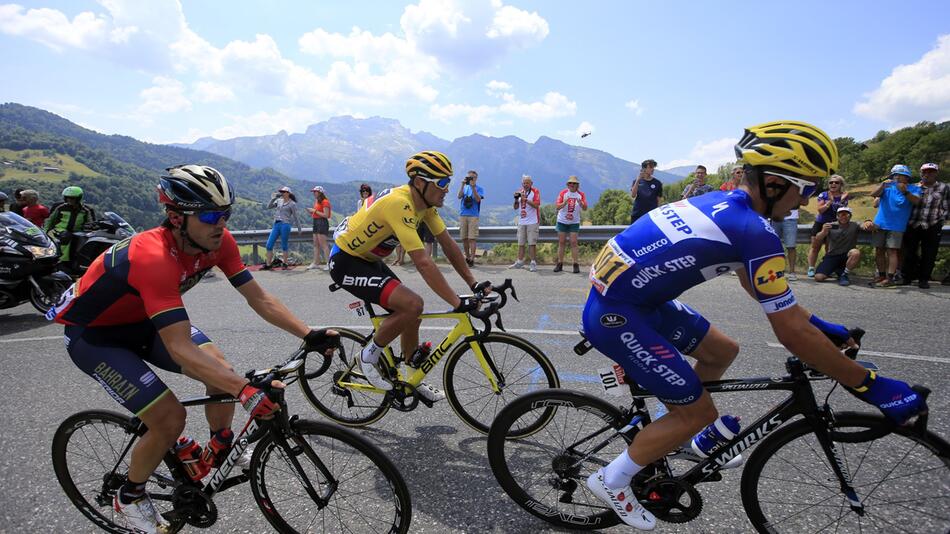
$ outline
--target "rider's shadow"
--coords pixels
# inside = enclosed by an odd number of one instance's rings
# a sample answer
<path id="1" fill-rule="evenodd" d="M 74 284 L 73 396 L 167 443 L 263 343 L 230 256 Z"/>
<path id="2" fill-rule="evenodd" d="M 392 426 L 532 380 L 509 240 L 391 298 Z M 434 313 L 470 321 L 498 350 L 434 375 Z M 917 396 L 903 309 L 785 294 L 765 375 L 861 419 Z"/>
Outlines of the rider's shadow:
<path id="1" fill-rule="evenodd" d="M 44 316 L 40 314 L 31 307 L 25 313 L 4 313 L 0 312 L 0 328 L 4 335 L 21 333 L 35 330 L 51 324 Z M 61 334 L 63 330 L 59 329 L 54 333 Z"/>
<path id="2" fill-rule="evenodd" d="M 362 434 L 376 443 L 397 466 L 405 479 L 412 495 L 414 523 L 422 513 L 430 520 L 438 521 L 446 530 L 461 532 L 526 532 L 551 531 L 550 526 L 524 512 L 508 498 L 498 484 L 489 466 L 487 455 L 487 436 L 467 437 L 457 442 L 457 448 L 442 436 L 458 435 L 459 429 L 445 425 L 415 426 L 415 436 L 405 436 L 377 428 L 366 429 Z"/>

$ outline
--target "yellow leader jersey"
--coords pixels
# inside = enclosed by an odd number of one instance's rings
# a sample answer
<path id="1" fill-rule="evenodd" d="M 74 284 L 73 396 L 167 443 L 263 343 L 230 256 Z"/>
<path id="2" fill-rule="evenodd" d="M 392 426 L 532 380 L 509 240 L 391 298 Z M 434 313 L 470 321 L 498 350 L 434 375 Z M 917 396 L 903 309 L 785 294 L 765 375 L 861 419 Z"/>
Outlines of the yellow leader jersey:
<path id="1" fill-rule="evenodd" d="M 436 208 L 432 207 L 418 211 L 414 208 L 409 184 L 384 190 L 377 194 L 372 203 L 366 203 L 353 215 L 343 220 L 334 233 L 334 241 L 339 248 L 348 254 L 370 261 L 376 261 L 387 257 L 400 243 L 407 252 L 423 249 L 423 244 L 417 232 L 420 223 L 425 223 L 433 235 L 437 235 L 445 231 L 446 227 Z"/>

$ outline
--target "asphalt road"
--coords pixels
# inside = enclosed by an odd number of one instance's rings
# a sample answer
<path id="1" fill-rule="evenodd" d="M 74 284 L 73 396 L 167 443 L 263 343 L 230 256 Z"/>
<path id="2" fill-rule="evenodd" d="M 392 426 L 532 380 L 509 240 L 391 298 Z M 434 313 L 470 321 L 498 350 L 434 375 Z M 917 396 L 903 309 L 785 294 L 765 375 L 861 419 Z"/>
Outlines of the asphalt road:
<path id="1" fill-rule="evenodd" d="M 53 475 L 49 448 L 55 428 L 65 417 L 79 410 L 95 407 L 122 411 L 98 386 L 71 363 L 64 351 L 61 327 L 47 322 L 28 305 L 0 311 L 0 370 L 4 415 L 0 429 L 0 532 L 89 532 L 92 526 L 69 504 Z M 413 499 L 412 532 L 546 532 L 547 526 L 512 503 L 497 484 L 487 464 L 484 437 L 465 426 L 443 402 L 430 409 L 421 406 L 411 414 L 391 411 L 383 420 L 360 432 L 386 451 L 407 480 Z M 874 290 L 858 283 L 848 288 L 799 280 L 792 285 L 800 303 L 829 319 L 866 328 L 865 348 L 886 374 L 933 388 L 931 428 L 949 437 L 950 337 L 950 288 Z M 512 276 L 522 302 L 511 302 L 504 312 L 505 326 L 539 346 L 555 363 L 564 387 L 598 393 L 595 370 L 609 366 L 609 360 L 595 352 L 579 358 L 571 352 L 588 286 L 584 275 L 550 273 L 550 266 L 537 273 L 478 266 L 477 276 L 498 282 Z M 258 319 L 221 275 L 199 284 L 184 297 L 192 321 L 215 341 L 239 371 L 280 362 L 299 342 Z M 728 377 L 782 375 L 785 351 L 768 345 L 776 341 L 758 305 L 745 296 L 734 277 L 725 276 L 690 291 L 681 297 L 741 344 L 742 350 Z M 297 271 L 256 273 L 256 279 L 311 325 L 366 326 L 345 308 L 354 299 L 343 292 L 329 293 L 327 273 Z M 659 524 L 658 532 L 744 532 L 750 529 L 739 499 L 739 472 L 727 472 L 723 483 L 699 486 L 705 503 L 703 516 L 685 525 Z M 210 532 L 259 532 L 269 530 L 245 485 L 222 493 L 216 501 L 222 516 Z M 749 416 L 760 412 L 778 397 L 749 393 L 719 397 L 720 411 Z M 203 392 L 198 383 L 162 372 L 163 379 L 182 397 Z M 307 418 L 320 418 L 295 388 L 288 397 L 290 406 Z M 421 290 L 426 286 L 412 269 L 396 269 L 408 286 Z M 200 413 L 190 415 L 189 433 L 205 437 Z M 431 292 L 424 290 L 428 310 L 446 308 Z M 443 331 L 428 329 L 422 333 L 437 342 Z M 839 396 L 841 405 L 861 406 L 846 396 Z M 436 372 L 432 383 L 441 386 L 441 372 Z M 453 284 L 461 290 L 464 286 L 456 277 Z"/>

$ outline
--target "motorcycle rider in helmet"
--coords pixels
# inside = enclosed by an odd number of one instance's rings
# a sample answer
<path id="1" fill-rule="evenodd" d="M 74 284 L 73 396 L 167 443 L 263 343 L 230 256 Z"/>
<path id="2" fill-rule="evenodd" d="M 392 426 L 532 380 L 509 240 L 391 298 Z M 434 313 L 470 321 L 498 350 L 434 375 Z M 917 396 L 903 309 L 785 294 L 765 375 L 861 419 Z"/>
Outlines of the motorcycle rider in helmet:
<path id="1" fill-rule="evenodd" d="M 44 229 L 48 235 L 59 242 L 61 250 L 60 261 L 66 264 L 70 259 L 70 246 L 72 239 L 72 233 L 78 229 L 81 230 L 85 225 L 95 222 L 95 213 L 93 209 L 82 202 L 83 190 L 77 186 L 68 186 L 62 191 L 63 202 L 54 205 L 51 212 L 44 225 Z"/>

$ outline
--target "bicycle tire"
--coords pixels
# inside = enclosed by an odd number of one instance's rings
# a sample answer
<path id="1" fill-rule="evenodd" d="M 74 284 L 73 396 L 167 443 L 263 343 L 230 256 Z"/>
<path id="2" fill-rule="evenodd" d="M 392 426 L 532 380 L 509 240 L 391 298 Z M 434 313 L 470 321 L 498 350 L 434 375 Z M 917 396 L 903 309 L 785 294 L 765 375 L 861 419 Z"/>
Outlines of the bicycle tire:
<path id="1" fill-rule="evenodd" d="M 919 437 L 912 429 L 901 427 L 882 437 L 878 430 L 888 424 L 883 416 L 851 412 L 836 413 L 831 436 L 853 479 L 852 485 L 865 506 L 864 518 L 852 512 L 824 453 L 817 441 L 812 423 L 807 420 L 798 420 L 778 430 L 755 449 L 744 469 L 741 481 L 741 493 L 744 507 L 752 525 L 759 532 L 833 531 L 838 532 L 950 532 L 950 444 L 931 432 Z M 885 490 L 890 476 L 907 458 L 930 466 L 926 471 L 915 464 L 911 467 L 912 475 L 903 475 L 890 492 Z M 880 462 L 867 459 L 873 449 L 883 455 Z M 793 504 L 795 493 L 801 493 L 806 500 Z M 780 472 L 792 468 L 793 478 Z M 781 496 L 781 500 L 771 501 L 773 493 Z M 885 502 L 889 498 L 900 499 L 900 503 Z M 878 475 L 888 470 L 883 479 Z"/>
<path id="2" fill-rule="evenodd" d="M 411 495 L 400 472 L 384 453 L 372 443 L 348 429 L 329 423 L 304 420 L 298 420 L 291 423 L 302 440 L 290 440 L 295 451 L 307 447 L 318 456 L 335 477 L 338 484 L 336 490 L 324 508 L 314 507 L 315 502 L 299 483 L 300 475 L 271 433 L 265 436 L 256 447 L 251 459 L 251 488 L 256 502 L 269 523 L 279 532 L 288 534 L 302 531 L 288 522 L 296 519 L 309 525 L 307 531 L 315 525 L 322 525 L 325 532 L 382 532 L 402 534 L 408 532 L 412 514 Z M 305 451 L 295 455 L 318 492 L 322 492 L 326 485 L 317 468 L 307 461 Z M 297 485 L 299 499 L 292 499 L 276 489 L 287 483 Z M 309 511 L 323 516 L 319 522 L 316 517 L 300 517 Z M 288 512 L 299 512 L 293 517 L 287 517 Z M 278 460 L 284 461 L 281 465 L 271 465 Z M 336 515 L 328 520 L 326 512 Z M 353 502 L 339 502 L 349 497 Z"/>
<path id="3" fill-rule="evenodd" d="M 565 443 L 603 428 L 611 433 L 627 424 L 621 411 L 604 400 L 583 393 L 560 389 L 550 389 L 524 395 L 510 403 L 499 413 L 491 427 L 487 444 L 490 467 L 498 483 L 513 501 L 533 515 L 555 526 L 577 530 L 594 530 L 609 527 L 621 523 L 616 514 L 588 490 L 585 479 L 588 475 L 608 463 L 628 446 L 624 439 L 618 439 L 576 467 L 582 455 L 572 454 L 563 449 Z M 520 419 L 534 410 L 553 408 L 552 421 L 539 432 L 524 438 L 511 438 L 510 430 Z M 572 436 L 567 441 L 554 432 Z M 555 465 L 564 468 L 559 474 Z M 595 438 L 592 443 L 602 441 Z"/>
<path id="4" fill-rule="evenodd" d="M 470 342 L 457 345 L 447 358 L 443 378 L 447 401 L 460 419 L 473 429 L 487 435 L 492 421 L 502 408 L 520 395 L 541 389 L 553 389 L 559 387 L 558 375 L 552 363 L 537 347 L 520 337 L 500 332 L 492 332 L 482 340 L 476 341 L 480 346 L 483 354 L 494 363 L 498 371 L 506 380 L 501 393 L 496 395 L 490 388 L 483 371 L 476 361 Z M 536 422 L 519 430 L 519 434 L 508 437 L 524 437 L 539 430 L 550 421 L 554 410 L 546 410 L 540 414 Z M 483 407 L 472 410 L 473 404 L 481 400 L 485 401 Z"/>
<path id="5" fill-rule="evenodd" d="M 70 501 L 85 517 L 107 532 L 127 534 L 130 530 L 116 523 L 111 498 L 114 493 L 109 493 L 109 503 L 99 505 L 94 496 L 101 492 L 105 475 L 111 470 L 135 429 L 129 416 L 110 411 L 90 410 L 77 413 L 69 417 L 60 424 L 54 435 L 51 452 L 54 471 L 57 479 Z M 160 512 L 171 510 L 171 487 L 164 493 L 155 492 L 157 479 L 154 473 L 150 478 L 149 492 L 153 497 L 156 508 Z M 91 455 L 78 454 L 70 450 L 71 438 L 82 434 L 82 442 L 88 445 L 107 442 L 109 446 L 104 446 Z M 93 469 L 80 465 L 80 459 L 98 460 L 100 464 Z M 184 524 L 183 518 L 171 523 L 171 532 L 177 532 Z M 75 475 L 81 469 L 88 471 L 87 475 L 77 478 L 82 481 L 78 487 Z M 127 473 L 128 462 L 124 459 L 123 463 Z M 119 482 L 124 481 L 125 477 L 124 471 Z M 166 481 L 172 477 L 166 474 Z M 100 425 L 98 429 L 91 426 Z M 92 432 L 86 433 L 88 427 Z"/>
<path id="6" fill-rule="evenodd" d="M 323 372 L 308 378 L 308 368 L 313 369 L 311 358 L 326 358 L 316 353 L 310 353 L 298 372 L 299 384 L 304 395 L 317 411 L 333 421 L 346 426 L 355 427 L 367 426 L 381 419 L 388 411 L 391 405 L 384 394 L 350 389 L 343 390 L 334 385 L 335 377 L 345 372 L 353 358 L 357 357 L 368 338 L 358 332 L 345 328 L 331 328 L 339 332 L 346 357 L 343 361 L 338 354 L 334 354 L 328 368 Z M 316 362 L 316 367 L 323 368 L 327 363 L 323 360 Z M 353 399 L 353 406 L 349 406 L 349 399 Z"/>

